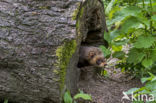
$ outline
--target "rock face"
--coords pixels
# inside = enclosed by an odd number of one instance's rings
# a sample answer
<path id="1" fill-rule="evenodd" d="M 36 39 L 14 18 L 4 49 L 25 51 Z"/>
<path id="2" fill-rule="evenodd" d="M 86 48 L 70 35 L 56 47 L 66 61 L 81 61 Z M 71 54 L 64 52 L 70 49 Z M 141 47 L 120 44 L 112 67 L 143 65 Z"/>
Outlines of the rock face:
<path id="1" fill-rule="evenodd" d="M 84 1 L 76 0 L 1 0 L 0 3 L 0 97 L 2 102 L 6 97 L 10 102 L 25 103 L 61 103 L 63 94 L 66 90 L 70 90 L 72 94 L 76 93 L 77 89 L 77 82 L 79 78 L 79 68 L 77 68 L 78 58 L 79 54 L 78 53 L 80 45 L 97 45 L 101 44 L 103 45 L 107 45 L 103 39 L 103 35 L 106 30 L 105 18 L 103 4 L 100 0 L 82 0 Z"/>

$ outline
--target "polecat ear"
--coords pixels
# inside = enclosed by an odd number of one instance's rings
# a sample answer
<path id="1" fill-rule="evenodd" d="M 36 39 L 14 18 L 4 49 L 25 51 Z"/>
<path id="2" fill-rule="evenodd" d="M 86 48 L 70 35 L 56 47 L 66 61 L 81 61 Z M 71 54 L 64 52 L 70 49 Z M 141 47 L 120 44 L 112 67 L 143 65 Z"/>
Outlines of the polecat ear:
<path id="1" fill-rule="evenodd" d="M 90 51 L 89 53 L 89 57 L 92 58 L 97 54 L 93 51 Z"/>
<path id="2" fill-rule="evenodd" d="M 100 49 L 98 52 L 98 54 L 102 54 L 103 53 Z"/>

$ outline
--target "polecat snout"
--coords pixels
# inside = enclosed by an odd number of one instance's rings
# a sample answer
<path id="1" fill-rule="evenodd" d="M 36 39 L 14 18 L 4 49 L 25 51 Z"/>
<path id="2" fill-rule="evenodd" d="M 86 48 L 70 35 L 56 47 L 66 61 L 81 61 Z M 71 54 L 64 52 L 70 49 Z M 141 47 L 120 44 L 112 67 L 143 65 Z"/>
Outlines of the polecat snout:
<path id="1" fill-rule="evenodd" d="M 82 46 L 80 47 L 79 56 L 79 60 L 78 67 L 90 66 L 103 67 L 107 65 L 102 51 L 100 48 L 91 46 Z"/>

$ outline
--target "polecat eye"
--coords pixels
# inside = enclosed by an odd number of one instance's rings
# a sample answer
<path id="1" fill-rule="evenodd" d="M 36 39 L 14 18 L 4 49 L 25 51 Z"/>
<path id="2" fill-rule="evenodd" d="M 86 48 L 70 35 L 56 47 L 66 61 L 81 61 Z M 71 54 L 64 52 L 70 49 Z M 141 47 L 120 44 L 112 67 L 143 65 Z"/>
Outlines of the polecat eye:
<path id="1" fill-rule="evenodd" d="M 89 54 L 90 58 L 92 58 L 96 55 L 95 52 L 91 51 Z"/>

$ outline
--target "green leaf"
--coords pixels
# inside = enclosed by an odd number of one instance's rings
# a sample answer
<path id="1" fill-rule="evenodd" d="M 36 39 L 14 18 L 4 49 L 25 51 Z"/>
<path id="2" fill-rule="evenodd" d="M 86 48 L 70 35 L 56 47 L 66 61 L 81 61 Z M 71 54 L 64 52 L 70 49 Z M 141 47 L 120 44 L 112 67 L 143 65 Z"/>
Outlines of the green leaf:
<path id="1" fill-rule="evenodd" d="M 143 87 L 139 88 L 136 92 L 144 91 L 146 88 L 147 87 Z"/>
<path id="2" fill-rule="evenodd" d="M 144 103 L 144 101 L 134 101 L 131 103 Z"/>
<path id="3" fill-rule="evenodd" d="M 143 90 L 139 91 L 139 94 L 151 94 L 151 93 L 147 88 L 143 87 L 142 86 Z"/>
<path id="4" fill-rule="evenodd" d="M 64 102 L 67 103 L 72 103 L 73 100 L 69 91 L 66 91 L 64 95 Z"/>
<path id="5" fill-rule="evenodd" d="M 114 4 L 115 5 L 116 4 L 118 0 L 111 0 L 111 1 L 106 8 L 105 13 L 108 14 L 111 10 Z"/>
<path id="6" fill-rule="evenodd" d="M 134 16 L 132 17 L 136 16 L 141 13 L 141 9 L 136 6 L 128 6 L 121 9 L 121 10 L 116 13 L 116 15 L 115 19 L 111 20 L 110 24 L 108 25 L 114 24 L 116 22 L 122 21 L 129 17 Z"/>
<path id="7" fill-rule="evenodd" d="M 156 90 L 156 81 L 152 81 L 154 82 L 150 82 L 145 85 L 145 87 L 152 91 Z"/>
<path id="8" fill-rule="evenodd" d="M 152 77 L 145 77 L 147 78 L 143 77 L 145 78 L 141 78 L 141 82 L 144 83 L 148 81 L 151 81 L 152 79 Z"/>
<path id="9" fill-rule="evenodd" d="M 141 88 L 132 88 L 130 89 L 126 92 L 124 92 L 128 95 L 134 93 L 140 89 Z"/>
<path id="10" fill-rule="evenodd" d="M 149 29 L 150 25 L 150 20 L 146 17 L 145 16 L 143 13 L 139 13 L 141 14 L 137 14 L 135 17 L 141 22 L 139 23 L 145 24 Z M 145 26 L 141 27 L 144 28 L 144 27 Z"/>
<path id="11" fill-rule="evenodd" d="M 156 80 L 156 76 L 153 74 L 149 72 L 150 77 L 149 78 L 150 81 L 152 82 Z"/>
<path id="12" fill-rule="evenodd" d="M 150 79 L 148 78 L 141 78 L 141 83 L 144 83 Z"/>
<path id="13" fill-rule="evenodd" d="M 4 103 L 8 103 L 8 99 L 6 99 L 5 98 Z"/>
<path id="14" fill-rule="evenodd" d="M 128 16 L 128 15 L 135 16 L 141 12 L 141 9 L 139 7 L 135 6 L 128 6 L 124 8 L 121 10 L 121 13 Z"/>
<path id="15" fill-rule="evenodd" d="M 123 50 L 122 49 L 122 46 L 116 46 L 112 45 L 112 50 L 116 52 L 119 51 Z"/>
<path id="16" fill-rule="evenodd" d="M 132 63 L 136 64 L 142 61 L 142 60 L 145 56 L 146 55 L 142 52 L 138 51 L 138 50 L 133 48 L 133 50 L 132 48 L 128 54 L 127 62 L 130 63 Z"/>
<path id="17" fill-rule="evenodd" d="M 152 65 L 153 63 L 152 59 L 145 59 L 142 61 L 142 65 L 147 68 L 148 67 Z"/>
<path id="18" fill-rule="evenodd" d="M 138 37 L 136 42 L 134 44 L 135 47 L 138 48 L 148 48 L 152 46 L 155 41 L 155 38 L 153 36 L 149 35 L 150 36 L 140 36 Z"/>
<path id="19" fill-rule="evenodd" d="M 78 99 L 81 98 L 85 100 L 92 100 L 91 96 L 87 94 L 81 93 L 79 93 L 75 95 L 74 98 L 74 99 Z"/>
<path id="20" fill-rule="evenodd" d="M 116 6 L 112 8 L 108 15 L 110 21 L 111 19 L 112 21 L 113 16 L 116 16 L 114 14 L 121 9 L 119 6 Z M 106 13 L 106 15 L 107 15 L 107 14 Z"/>
<path id="21" fill-rule="evenodd" d="M 152 94 L 155 98 L 156 100 L 156 90 L 154 90 L 149 94 Z M 154 102 L 148 102 L 151 103 L 156 103 L 156 101 L 152 101 Z"/>
<path id="22" fill-rule="evenodd" d="M 100 46 L 101 49 L 104 55 L 104 57 L 106 57 L 110 56 L 111 52 L 111 51 L 104 46 Z"/>
<path id="23" fill-rule="evenodd" d="M 107 32 L 105 32 L 104 35 L 104 39 L 109 43 L 111 43 L 111 39 L 112 40 L 109 33 Z"/>
<path id="24" fill-rule="evenodd" d="M 155 76 L 155 75 L 149 72 L 148 72 L 151 77 L 154 78 Z"/>
<path id="25" fill-rule="evenodd" d="M 106 70 L 102 70 L 101 73 L 102 76 L 108 76 L 108 72 Z"/>
<path id="26" fill-rule="evenodd" d="M 112 54 L 114 55 L 111 55 L 115 58 L 122 59 L 125 57 L 125 53 L 123 51 L 119 51 Z"/>
<path id="27" fill-rule="evenodd" d="M 121 32 L 118 30 L 114 30 L 110 32 L 110 39 L 112 40 L 119 36 L 120 34 L 121 36 Z"/>
<path id="28" fill-rule="evenodd" d="M 125 44 L 130 40 L 127 39 L 123 39 L 125 40 L 121 40 L 115 41 L 112 43 L 113 45 L 120 46 Z"/>
<path id="29" fill-rule="evenodd" d="M 133 17 L 128 17 L 130 18 L 126 19 L 122 25 L 121 30 L 121 32 L 126 33 L 131 29 L 134 28 L 140 28 L 138 27 L 142 24 L 140 22 L 137 18 Z"/>
<path id="30" fill-rule="evenodd" d="M 125 68 L 124 66 L 121 70 L 122 73 L 125 73 Z"/>
<path id="31" fill-rule="evenodd" d="M 156 21 L 156 15 L 154 15 L 151 17 L 153 21 Z"/>
<path id="32" fill-rule="evenodd" d="M 151 82 L 156 81 L 156 75 L 154 78 L 153 77 L 151 81 L 153 81 Z"/>
<path id="33" fill-rule="evenodd" d="M 153 48 L 151 55 L 150 53 L 150 57 L 153 61 L 154 63 L 156 60 L 156 47 L 154 50 Z"/>

